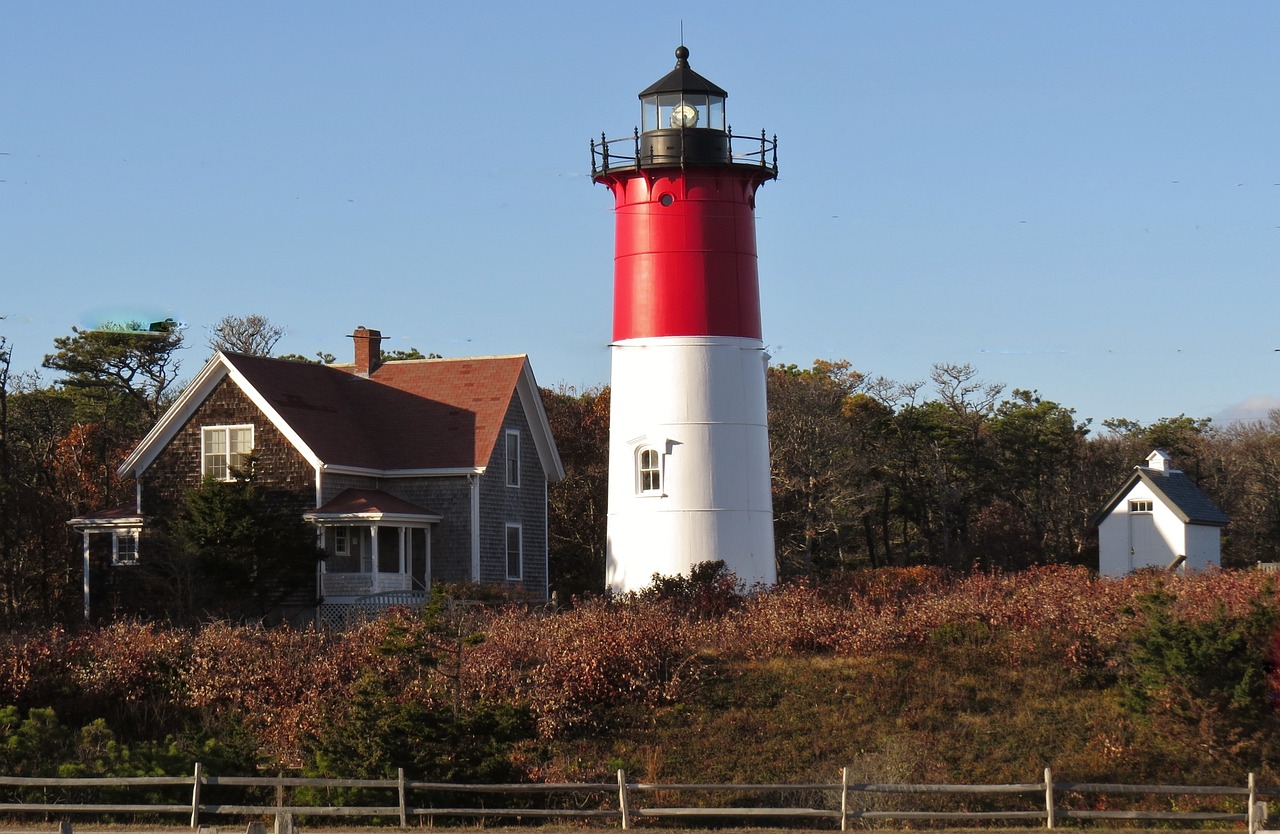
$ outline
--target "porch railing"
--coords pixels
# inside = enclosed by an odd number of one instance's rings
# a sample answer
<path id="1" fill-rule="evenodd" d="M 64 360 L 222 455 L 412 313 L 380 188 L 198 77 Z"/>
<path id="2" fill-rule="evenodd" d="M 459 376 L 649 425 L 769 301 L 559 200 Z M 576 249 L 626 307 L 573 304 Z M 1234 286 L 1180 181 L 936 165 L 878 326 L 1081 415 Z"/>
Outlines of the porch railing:
<path id="1" fill-rule="evenodd" d="M 340 597 L 360 597 L 380 593 L 412 590 L 413 578 L 405 574 L 383 572 L 373 573 L 362 573 L 326 572 L 321 575 L 321 593 L 325 598 Z"/>

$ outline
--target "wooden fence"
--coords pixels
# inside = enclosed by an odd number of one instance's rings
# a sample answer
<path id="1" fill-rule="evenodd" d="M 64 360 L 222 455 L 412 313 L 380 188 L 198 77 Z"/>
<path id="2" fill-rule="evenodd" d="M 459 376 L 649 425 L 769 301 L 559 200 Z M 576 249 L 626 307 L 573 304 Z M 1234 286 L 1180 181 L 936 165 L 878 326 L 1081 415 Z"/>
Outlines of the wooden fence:
<path id="1" fill-rule="evenodd" d="M 470 785 L 408 780 L 401 769 L 397 779 L 321 779 L 286 777 L 233 777 L 209 775 L 196 763 L 193 775 L 180 777 L 83 778 L 0 777 L 0 789 L 18 789 L 25 797 L 0 802 L 0 819 L 39 813 L 63 821 L 72 815 L 182 817 L 194 830 L 218 817 L 275 818 L 277 830 L 292 830 L 294 816 L 313 818 L 364 817 L 408 827 L 410 820 L 445 818 L 517 819 L 594 818 L 615 821 L 625 830 L 644 819 L 828 819 L 845 831 L 856 820 L 937 821 L 1024 821 L 1052 829 L 1065 819 L 1177 822 L 1247 824 L 1249 834 L 1263 833 L 1268 799 L 1280 797 L 1280 788 L 1258 787 L 1252 772 L 1243 786 L 1132 785 L 1057 781 L 1047 767 L 1042 782 L 994 785 L 887 784 L 851 782 L 845 768 L 839 782 L 735 785 L 629 782 L 625 771 L 619 769 L 616 782 Z M 1149 807 L 1105 808 L 1107 796 L 1157 797 L 1178 797 L 1202 807 L 1206 798 L 1217 798 L 1216 810 L 1153 809 Z M 1002 795 L 1020 797 L 1013 808 L 974 810 L 940 810 L 919 807 L 927 796 L 967 797 L 959 806 L 988 805 L 987 797 Z M 297 789 L 307 789 L 312 800 L 329 791 L 361 792 L 347 797 L 369 802 L 371 796 L 385 795 L 387 804 L 327 804 L 297 801 Z M 149 802 L 79 802 L 75 796 L 90 791 L 154 794 Z M 914 797 L 915 809 L 875 809 L 870 797 Z M 208 801 L 228 789 L 258 790 L 259 802 Z M 189 790 L 190 802 L 168 804 L 153 797 L 156 790 L 176 792 L 180 788 Z M 790 804 L 758 805 L 745 801 L 750 796 L 794 799 Z M 706 797 L 702 804 L 672 805 L 675 797 Z M 544 799 L 540 806 L 530 800 L 538 796 L 561 798 L 560 808 Z M 484 797 L 502 797 L 498 807 L 485 806 Z M 458 796 L 477 796 L 470 805 L 455 804 Z M 274 804 L 260 799 L 274 790 Z M 43 801 L 29 801 L 38 792 Z M 434 798 L 449 804 L 429 804 Z"/>

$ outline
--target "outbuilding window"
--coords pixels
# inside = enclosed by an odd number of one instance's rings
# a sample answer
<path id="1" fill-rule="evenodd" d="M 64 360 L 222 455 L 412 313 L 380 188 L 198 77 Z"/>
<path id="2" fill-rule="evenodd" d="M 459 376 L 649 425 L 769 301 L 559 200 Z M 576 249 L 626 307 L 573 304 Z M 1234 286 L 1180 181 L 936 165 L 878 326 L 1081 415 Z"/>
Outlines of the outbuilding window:
<path id="1" fill-rule="evenodd" d="M 1149 513 L 1153 512 L 1154 506 L 1153 501 L 1149 500 L 1131 500 L 1129 503 L 1129 511 L 1132 513 Z"/>

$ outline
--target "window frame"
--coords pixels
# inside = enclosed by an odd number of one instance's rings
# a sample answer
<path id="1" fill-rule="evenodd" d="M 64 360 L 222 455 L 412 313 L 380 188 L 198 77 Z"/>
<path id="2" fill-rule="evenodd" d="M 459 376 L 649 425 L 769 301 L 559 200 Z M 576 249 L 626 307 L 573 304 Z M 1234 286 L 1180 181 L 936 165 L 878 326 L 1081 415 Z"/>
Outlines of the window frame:
<path id="1" fill-rule="evenodd" d="M 200 467 L 201 477 L 212 477 L 219 481 L 228 482 L 234 481 L 232 458 L 233 454 L 244 455 L 252 453 L 256 447 L 256 427 L 252 424 L 207 425 L 201 427 L 201 444 Z M 249 444 L 247 452 L 233 452 L 231 448 L 232 438 L 231 431 L 248 430 L 249 434 Z M 220 453 L 212 453 L 208 451 L 210 433 L 220 432 L 223 436 L 225 451 Z M 220 476 L 210 472 L 208 463 L 211 454 L 218 454 L 222 457 L 226 475 Z"/>
<path id="2" fill-rule="evenodd" d="M 139 552 L 139 544 L 140 530 L 136 529 L 112 530 L 112 555 L 111 560 L 112 566 L 133 566 L 140 563 Z M 129 541 L 131 546 L 122 552 L 121 545 L 123 539 Z"/>
<path id="3" fill-rule="evenodd" d="M 1131 513 L 1144 514 L 1150 514 L 1154 512 L 1154 501 L 1151 499 L 1129 499 L 1128 510 Z"/>
<path id="4" fill-rule="evenodd" d="M 505 483 L 508 488 L 519 488 L 521 484 L 521 432 L 517 429 L 507 429 L 504 434 Z"/>
<path id="5" fill-rule="evenodd" d="M 519 522 L 506 522 L 504 529 L 504 549 L 506 578 L 510 581 L 523 580 L 523 525 Z M 512 536 L 514 532 L 515 538 L 515 573 L 512 572 Z"/>
<path id="6" fill-rule="evenodd" d="M 665 454 L 655 445 L 646 444 L 638 447 L 635 452 L 635 491 L 638 496 L 653 496 L 660 497 L 665 495 Z M 651 474 L 656 481 L 656 485 L 645 486 L 645 474 Z M 645 456 L 650 453 L 654 456 L 654 465 L 650 467 L 645 467 Z"/>

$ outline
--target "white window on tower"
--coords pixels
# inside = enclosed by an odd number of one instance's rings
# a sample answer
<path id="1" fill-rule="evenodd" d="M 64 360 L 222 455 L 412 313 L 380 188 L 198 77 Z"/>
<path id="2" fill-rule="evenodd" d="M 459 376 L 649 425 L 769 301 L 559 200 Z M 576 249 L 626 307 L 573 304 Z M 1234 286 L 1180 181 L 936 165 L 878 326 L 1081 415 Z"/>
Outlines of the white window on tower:
<path id="1" fill-rule="evenodd" d="M 253 451 L 254 433 L 252 424 L 241 426 L 217 426 L 204 428 L 202 435 L 202 475 L 224 481 L 233 480 L 235 471 L 244 467 L 248 456 Z"/>
<path id="2" fill-rule="evenodd" d="M 508 487 L 520 487 L 520 432 L 516 430 L 506 430 L 505 435 L 505 449 L 506 483 Z"/>
<path id="3" fill-rule="evenodd" d="M 662 456 L 657 449 L 650 447 L 641 447 L 637 453 L 637 493 L 644 495 L 662 495 Z"/>
<path id="4" fill-rule="evenodd" d="M 1152 513 L 1154 508 L 1153 500 L 1131 500 L 1129 503 L 1129 511 L 1132 513 Z"/>

